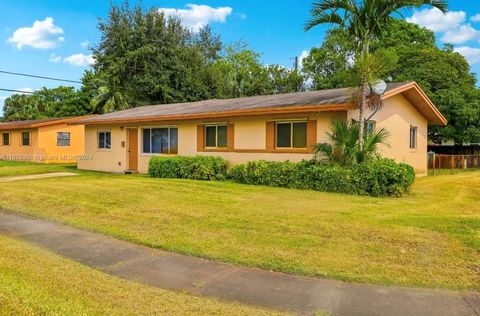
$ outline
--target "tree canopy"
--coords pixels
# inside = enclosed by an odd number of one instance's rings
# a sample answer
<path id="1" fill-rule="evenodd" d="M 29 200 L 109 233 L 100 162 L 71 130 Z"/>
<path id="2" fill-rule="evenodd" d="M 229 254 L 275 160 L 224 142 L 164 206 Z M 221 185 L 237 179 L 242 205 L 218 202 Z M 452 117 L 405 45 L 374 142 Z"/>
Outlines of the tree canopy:
<path id="1" fill-rule="evenodd" d="M 214 98 L 226 98 L 296 91 L 302 88 L 303 78 L 299 72 L 277 66 L 265 66 L 260 61 L 260 54 L 251 50 L 242 42 L 224 46 L 219 36 L 214 34 L 207 25 L 196 33 L 183 26 L 177 18 L 165 15 L 155 8 L 146 10 L 139 6 L 131 8 L 127 3 L 111 8 L 108 18 L 100 21 L 98 27 L 102 35 L 100 43 L 93 48 L 93 55 L 96 61 L 91 73 L 93 84 L 96 88 L 92 104 L 100 113 L 148 104 L 161 104 L 196 101 Z"/>
<path id="2" fill-rule="evenodd" d="M 41 119 L 55 117 L 60 117 L 79 116 L 92 113 L 90 105 L 91 95 L 84 89 L 77 90 L 72 87 L 59 86 L 59 87 L 50 89 L 44 88 L 31 94 L 16 94 L 6 99 L 4 105 L 3 110 L 4 114 L 3 121 L 13 121 L 24 120 Z"/>

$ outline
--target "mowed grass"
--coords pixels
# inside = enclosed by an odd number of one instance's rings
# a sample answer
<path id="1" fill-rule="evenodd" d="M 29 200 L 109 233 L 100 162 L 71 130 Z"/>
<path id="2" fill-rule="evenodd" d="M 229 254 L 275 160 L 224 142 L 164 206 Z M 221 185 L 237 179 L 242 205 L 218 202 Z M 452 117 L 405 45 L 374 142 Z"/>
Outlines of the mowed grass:
<path id="1" fill-rule="evenodd" d="M 82 173 L 76 177 L 24 181 L 0 184 L 0 208 L 12 211 L 50 219 L 148 246 L 248 266 L 310 276 L 325 277 L 351 281 L 421 287 L 480 290 L 480 171 L 418 179 L 411 193 L 401 198 L 377 198 L 236 184 L 227 182 L 205 182 L 184 180 L 152 179 L 145 176 L 128 176 L 97 173 Z"/>
<path id="2" fill-rule="evenodd" d="M 7 161 L 0 161 L 0 177 L 9 176 L 36 174 L 55 172 L 76 172 L 76 166 L 72 164 L 44 164 L 27 162 Z"/>
<path id="3" fill-rule="evenodd" d="M 0 236 L 0 314 L 6 315 L 157 315 L 273 315 L 273 312 L 183 294 L 162 290 L 117 278 L 55 255 L 44 250 L 13 239 Z"/>

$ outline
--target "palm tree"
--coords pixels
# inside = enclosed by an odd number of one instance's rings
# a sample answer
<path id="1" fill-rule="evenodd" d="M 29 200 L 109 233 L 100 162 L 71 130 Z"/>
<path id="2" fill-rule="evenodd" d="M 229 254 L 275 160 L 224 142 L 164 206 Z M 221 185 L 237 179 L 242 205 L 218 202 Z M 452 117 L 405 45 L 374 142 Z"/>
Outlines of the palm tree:
<path id="1" fill-rule="evenodd" d="M 93 97 L 90 103 L 92 108 L 95 113 L 108 113 L 120 110 L 124 110 L 129 108 L 129 103 L 126 97 L 119 92 L 112 91 L 108 86 L 102 84 L 97 90 L 97 95 Z"/>
<path id="2" fill-rule="evenodd" d="M 390 134 L 384 128 L 376 129 L 363 135 L 363 142 L 364 146 L 360 148 L 359 143 L 359 133 L 360 131 L 359 124 L 355 122 L 349 123 L 346 121 L 333 121 L 331 131 L 327 135 L 330 143 L 320 143 L 315 146 L 315 159 L 318 161 L 324 161 L 344 166 L 350 166 L 356 163 L 360 163 L 372 159 L 378 155 L 378 146 L 381 144 L 387 145 L 386 141 Z"/>
<path id="3" fill-rule="evenodd" d="M 397 14 L 401 15 L 403 10 L 409 10 L 426 5 L 434 7 L 445 13 L 447 13 L 447 0 L 365 0 L 361 1 L 353 0 L 321 0 L 314 3 L 311 12 L 312 17 L 305 26 L 305 32 L 319 25 L 328 24 L 335 25 L 342 29 L 346 30 L 350 38 L 355 44 L 357 51 L 357 57 L 366 56 L 370 54 L 370 45 L 373 40 L 382 38 L 384 32 L 394 20 L 393 15 Z M 360 148 L 363 148 L 364 120 L 366 99 L 365 92 L 366 88 L 374 83 L 368 81 L 367 75 L 359 75 L 360 84 L 359 86 L 361 93 L 359 103 L 359 140 Z"/>

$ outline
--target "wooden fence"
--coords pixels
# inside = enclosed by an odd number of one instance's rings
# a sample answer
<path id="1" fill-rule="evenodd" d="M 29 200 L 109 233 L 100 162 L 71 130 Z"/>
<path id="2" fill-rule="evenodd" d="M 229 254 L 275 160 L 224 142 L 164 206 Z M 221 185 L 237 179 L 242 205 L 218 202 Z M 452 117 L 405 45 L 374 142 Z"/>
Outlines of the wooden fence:
<path id="1" fill-rule="evenodd" d="M 428 162 L 429 169 L 463 169 L 480 168 L 480 154 L 474 155 L 444 155 L 432 153 L 429 153 L 429 157 Z"/>

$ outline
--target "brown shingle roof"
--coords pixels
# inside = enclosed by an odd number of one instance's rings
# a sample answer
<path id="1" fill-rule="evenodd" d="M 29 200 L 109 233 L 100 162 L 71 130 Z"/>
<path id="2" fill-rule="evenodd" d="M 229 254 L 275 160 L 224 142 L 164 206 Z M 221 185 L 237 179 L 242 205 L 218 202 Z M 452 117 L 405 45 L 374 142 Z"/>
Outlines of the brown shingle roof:
<path id="1" fill-rule="evenodd" d="M 2 123 L 0 123 L 0 130 L 6 130 L 23 129 L 34 128 L 44 126 L 54 125 L 64 123 L 73 123 L 82 119 L 84 119 L 93 116 L 82 116 L 78 117 L 69 117 L 53 118 L 33 120 L 14 121 Z"/>
<path id="2" fill-rule="evenodd" d="M 226 99 L 217 99 L 186 103 L 167 104 L 146 106 L 138 107 L 130 109 L 96 116 L 80 120 L 78 124 L 93 124 L 139 122 L 154 121 L 210 118 L 219 117 L 229 117 L 245 115 L 252 115 L 280 113 L 300 113 L 320 111 L 334 111 L 345 110 L 353 107 L 352 98 L 352 88 L 342 88 L 325 90 L 283 94 Z M 411 82 L 409 83 L 393 83 L 389 84 L 386 94 L 408 86 L 417 85 Z"/>

